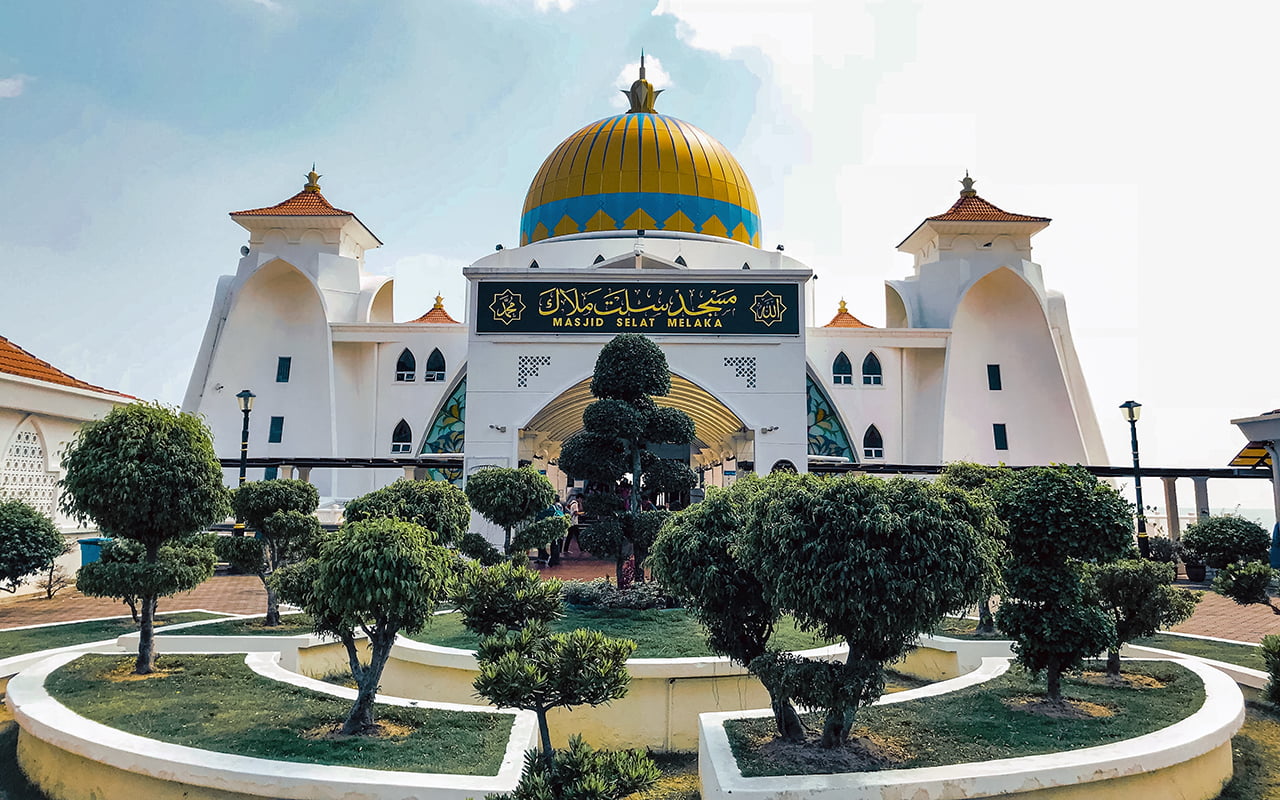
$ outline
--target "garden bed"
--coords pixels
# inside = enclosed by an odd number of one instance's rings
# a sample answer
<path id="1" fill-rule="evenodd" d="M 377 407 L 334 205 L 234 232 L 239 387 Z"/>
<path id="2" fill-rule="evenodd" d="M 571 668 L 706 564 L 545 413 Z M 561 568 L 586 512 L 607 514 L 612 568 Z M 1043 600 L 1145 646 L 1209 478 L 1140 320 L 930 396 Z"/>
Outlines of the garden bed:
<path id="1" fill-rule="evenodd" d="M 1187 655 L 1219 661 L 1265 672 L 1267 670 L 1260 646 L 1246 644 L 1226 642 L 1162 633 L 1153 636 L 1136 639 L 1129 643 L 1136 646 L 1155 648 L 1177 652 Z"/>
<path id="2" fill-rule="evenodd" d="M 707 647 L 703 630 L 689 612 L 683 609 L 659 610 L 615 610 L 576 608 L 570 607 L 564 616 L 551 625 L 554 631 L 570 631 L 580 627 L 598 630 L 610 636 L 633 639 L 638 646 L 633 658 L 668 658 L 709 657 L 714 655 Z M 464 628 L 459 614 L 445 614 L 435 616 L 425 629 L 409 638 L 422 643 L 473 651 L 478 644 L 479 638 Z M 826 642 L 815 635 L 798 630 L 791 617 L 784 617 L 776 628 L 770 645 L 785 650 L 804 650 L 826 646 Z"/>
<path id="3" fill-rule="evenodd" d="M 267 636 L 295 636 L 309 634 L 315 629 L 310 615 L 299 613 L 281 615 L 281 625 L 272 627 L 264 626 L 264 618 L 260 616 L 246 619 L 237 619 L 178 629 L 170 632 L 166 631 L 164 635 L 181 636 L 244 636 L 248 635 Z"/>
<path id="4" fill-rule="evenodd" d="M 346 715 L 350 702 L 263 678 L 247 667 L 243 655 L 185 655 L 160 657 L 161 674 L 143 679 L 130 678 L 133 659 L 110 655 L 86 655 L 52 673 L 44 684 L 50 695 L 79 715 L 135 735 L 215 752 L 285 761 L 399 771 L 496 776 L 511 737 L 512 716 L 504 714 L 379 706 L 378 718 L 396 727 L 397 736 L 348 738 L 327 736 L 327 728 Z"/>
<path id="5" fill-rule="evenodd" d="M 129 616 L 118 618 L 103 619 L 69 623 L 58 623 L 34 627 L 0 630 L 0 659 L 51 649 L 114 639 L 121 635 L 137 632 L 140 627 Z M 228 615 L 211 612 L 194 611 L 159 614 L 155 622 L 157 631 L 166 626 L 187 622 L 221 618 Z"/>
<path id="6" fill-rule="evenodd" d="M 1106 716 L 1067 720 L 1032 713 L 1015 706 L 1021 699 L 1044 690 L 1017 669 L 990 681 L 941 696 L 897 704 L 873 706 L 860 711 L 852 739 L 871 735 L 877 754 L 856 771 L 847 765 L 860 762 L 857 748 L 848 747 L 828 758 L 815 747 L 787 748 L 773 744 L 774 726 L 771 718 L 729 720 L 724 726 L 743 777 L 825 774 L 883 769 L 906 769 L 995 760 L 1084 748 L 1137 737 L 1169 726 L 1197 711 L 1205 699 L 1203 682 L 1179 664 L 1154 662 L 1127 663 L 1124 673 L 1147 675 L 1164 686 L 1135 690 L 1077 677 L 1064 678 L 1064 695 L 1111 712 Z M 805 720 L 810 731 L 821 731 L 821 719 L 809 715 Z"/>

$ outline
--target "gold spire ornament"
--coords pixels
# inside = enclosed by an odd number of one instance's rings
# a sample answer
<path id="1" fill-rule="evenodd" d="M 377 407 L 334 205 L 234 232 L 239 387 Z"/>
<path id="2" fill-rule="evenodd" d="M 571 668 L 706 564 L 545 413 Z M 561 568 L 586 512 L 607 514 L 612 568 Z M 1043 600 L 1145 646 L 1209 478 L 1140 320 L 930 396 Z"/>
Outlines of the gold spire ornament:
<path id="1" fill-rule="evenodd" d="M 435 305 L 433 306 L 433 310 L 443 310 L 443 299 L 442 294 L 438 294 L 435 298 Z"/>
<path id="2" fill-rule="evenodd" d="M 963 188 L 959 195 L 962 197 L 973 197 L 977 196 L 977 192 L 973 187 L 976 181 L 970 177 L 968 170 L 966 170 L 965 178 L 961 180 Z"/>
<path id="3" fill-rule="evenodd" d="M 661 89 L 655 90 L 651 83 L 646 80 L 646 72 L 644 64 L 644 54 L 642 49 L 639 71 L 639 77 L 632 85 L 629 90 L 619 90 L 629 98 L 630 106 L 628 113 L 657 113 L 655 106 L 657 96 L 662 93 Z"/>
<path id="4" fill-rule="evenodd" d="M 318 183 L 319 178 L 323 176 L 316 173 L 314 162 L 312 169 L 307 175 L 308 182 L 304 186 L 304 191 L 316 193 L 320 192 L 320 187 Z"/>
<path id="5" fill-rule="evenodd" d="M 838 313 L 843 314 L 848 313 L 847 308 L 846 301 L 842 298 L 839 303 Z"/>

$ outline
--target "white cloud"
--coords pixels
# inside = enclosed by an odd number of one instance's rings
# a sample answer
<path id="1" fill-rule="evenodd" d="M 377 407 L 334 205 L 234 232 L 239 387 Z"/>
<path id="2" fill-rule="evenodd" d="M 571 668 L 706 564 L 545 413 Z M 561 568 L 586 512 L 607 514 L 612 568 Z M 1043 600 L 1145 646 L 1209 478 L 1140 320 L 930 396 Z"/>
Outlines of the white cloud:
<path id="1" fill-rule="evenodd" d="M 540 11 L 544 12 L 554 8 L 563 12 L 571 10 L 574 5 L 576 0 L 535 0 L 535 7 Z"/>
<path id="2" fill-rule="evenodd" d="M 646 54 L 644 58 L 646 71 L 646 79 L 658 90 L 672 88 L 675 84 L 659 59 L 652 55 Z M 640 61 L 638 59 L 625 65 L 621 70 L 615 80 L 615 84 L 621 89 L 629 88 L 638 77 Z M 611 98 L 612 105 L 617 108 L 625 110 L 629 105 L 626 97 L 620 93 Z"/>
<path id="3" fill-rule="evenodd" d="M 0 98 L 12 98 L 20 96 L 24 91 L 26 87 L 26 83 L 30 80 L 29 76 L 19 74 L 8 78 L 0 78 Z"/>

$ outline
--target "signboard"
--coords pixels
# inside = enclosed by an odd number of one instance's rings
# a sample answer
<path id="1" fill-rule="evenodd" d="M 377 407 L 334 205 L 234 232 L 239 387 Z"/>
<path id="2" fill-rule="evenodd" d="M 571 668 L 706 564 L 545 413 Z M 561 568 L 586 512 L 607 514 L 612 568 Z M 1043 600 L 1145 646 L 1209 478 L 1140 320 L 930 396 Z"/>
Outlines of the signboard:
<path id="1" fill-rule="evenodd" d="M 541 282 L 483 281 L 478 286 L 477 331 L 481 333 L 552 333 L 611 334 L 621 332 L 660 334 L 793 335 L 800 333 L 798 286 L 793 283 L 744 283 L 707 281 L 635 283 L 625 282 Z"/>

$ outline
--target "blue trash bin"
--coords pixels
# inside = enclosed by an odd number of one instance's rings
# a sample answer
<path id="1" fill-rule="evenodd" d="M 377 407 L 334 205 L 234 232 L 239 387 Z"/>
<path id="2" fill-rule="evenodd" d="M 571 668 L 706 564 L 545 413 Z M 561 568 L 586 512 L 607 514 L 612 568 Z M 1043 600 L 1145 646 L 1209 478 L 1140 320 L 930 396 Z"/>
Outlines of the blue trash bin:
<path id="1" fill-rule="evenodd" d="M 81 565 L 97 562 L 100 558 L 102 545 L 113 540 L 108 537 L 92 537 L 78 540 L 81 554 Z"/>

